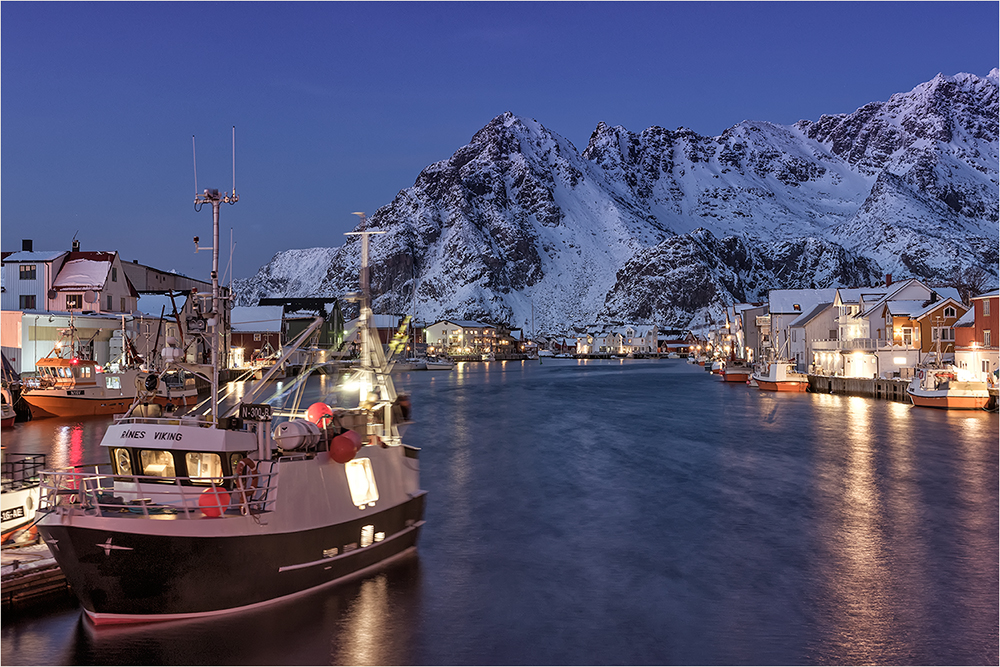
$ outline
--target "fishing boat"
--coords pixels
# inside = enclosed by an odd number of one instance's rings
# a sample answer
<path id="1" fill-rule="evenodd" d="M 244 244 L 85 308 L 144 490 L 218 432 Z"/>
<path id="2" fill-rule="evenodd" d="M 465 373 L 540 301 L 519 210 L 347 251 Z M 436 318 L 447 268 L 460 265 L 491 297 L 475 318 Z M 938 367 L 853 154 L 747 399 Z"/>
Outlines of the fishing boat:
<path id="1" fill-rule="evenodd" d="M 747 383 L 753 372 L 752 368 L 745 365 L 737 364 L 727 364 L 722 372 L 722 379 L 726 382 Z"/>
<path id="2" fill-rule="evenodd" d="M 0 518 L 0 542 L 32 540 L 35 535 L 35 528 L 32 524 L 39 504 L 39 475 L 44 467 L 45 456 L 40 454 L 21 454 L 4 452 L 3 460 L 0 464 L 0 504 Z"/>
<path id="3" fill-rule="evenodd" d="M 990 399 L 988 383 L 982 381 L 978 381 L 966 371 L 951 365 L 918 367 L 914 376 L 907 388 L 907 392 L 914 406 L 950 409 L 982 409 L 986 407 Z"/>
<path id="4" fill-rule="evenodd" d="M 763 367 L 753 372 L 750 378 L 757 383 L 759 389 L 766 391 L 795 392 L 805 392 L 808 388 L 808 375 L 796 371 L 793 359 L 778 359 L 765 362 Z"/>
<path id="5" fill-rule="evenodd" d="M 121 414 L 140 397 L 144 402 L 173 407 L 191 406 L 199 402 L 195 377 L 181 369 L 171 369 L 160 372 L 147 370 L 136 356 L 132 356 L 114 371 L 108 370 L 80 352 L 75 336 L 75 328 L 71 320 L 70 328 L 63 333 L 68 342 L 60 340 L 49 354 L 36 361 L 37 377 L 23 379 L 22 399 L 29 405 L 33 419 L 52 417 L 70 417 Z"/>
<path id="6" fill-rule="evenodd" d="M 368 243 L 370 231 L 361 234 L 360 359 L 337 394 L 356 398 L 357 406 L 316 402 L 304 409 L 299 404 L 308 372 L 276 389 L 266 375 L 246 392 L 238 404 L 225 409 L 218 399 L 211 402 L 211 414 L 176 418 L 149 416 L 134 409 L 110 426 L 101 444 L 110 458 L 110 466 L 45 471 L 42 475 L 42 512 L 39 530 L 89 618 L 97 625 L 205 617 L 270 605 L 369 571 L 413 551 L 422 525 L 426 492 L 419 486 L 419 450 L 402 442 L 399 426 L 408 420 L 409 400 L 396 394 L 372 320 L 368 284 Z M 307 344 L 324 320 L 318 318 L 290 345 L 282 360 Z M 217 348 L 212 348 L 212 397 L 219 397 Z M 220 195 L 208 190 L 204 198 L 213 204 L 217 228 Z M 217 340 L 214 322 L 208 322 L 203 335 L 207 344 Z M 216 268 L 213 272 L 213 313 L 219 306 Z M 290 405 L 280 403 L 283 397 L 295 397 Z M 281 392 L 265 400 L 265 391 Z"/>

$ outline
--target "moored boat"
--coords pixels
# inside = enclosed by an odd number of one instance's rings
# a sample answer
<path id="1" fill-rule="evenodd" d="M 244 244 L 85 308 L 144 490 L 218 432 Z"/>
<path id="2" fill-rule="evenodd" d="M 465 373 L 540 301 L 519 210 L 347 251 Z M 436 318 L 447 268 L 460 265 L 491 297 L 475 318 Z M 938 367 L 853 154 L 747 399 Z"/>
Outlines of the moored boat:
<path id="1" fill-rule="evenodd" d="M 962 369 L 950 365 L 938 367 L 918 367 L 914 377 L 906 389 L 914 406 L 948 409 L 981 409 L 986 407 L 990 399 L 987 382 L 977 381 Z"/>
<path id="2" fill-rule="evenodd" d="M 788 359 L 779 359 L 765 362 L 763 369 L 753 372 L 751 377 L 757 384 L 759 389 L 767 391 L 794 392 L 805 392 L 808 388 L 808 376 L 795 370 L 795 363 Z"/>
<path id="3" fill-rule="evenodd" d="M 98 625 L 204 617 L 268 605 L 364 572 L 414 550 L 423 519 L 426 492 L 419 487 L 419 449 L 403 444 L 398 426 L 408 418 L 409 402 L 395 392 L 372 319 L 368 295 L 367 262 L 368 235 L 379 232 L 360 232 L 362 250 L 360 312 L 361 358 L 345 385 L 357 392 L 358 406 L 336 409 L 321 401 L 307 407 L 276 405 L 278 397 L 261 400 L 269 379 L 267 375 L 245 393 L 239 405 L 224 411 L 213 400 L 210 415 L 173 418 L 141 416 L 133 409 L 109 428 L 102 442 L 110 458 L 110 466 L 45 471 L 42 475 L 42 518 L 38 528 L 89 618 Z M 323 322 L 319 317 L 290 346 L 286 356 L 303 346 Z M 216 270 L 213 271 L 213 311 L 218 307 Z M 299 399 L 302 392 L 285 388 L 279 395 Z M 207 325 L 205 340 L 215 341 L 214 324 Z M 222 198 L 206 191 L 206 199 L 217 207 Z M 306 382 L 305 373 L 294 382 Z"/>
<path id="4" fill-rule="evenodd" d="M 2 480 L 2 491 L 0 491 L 1 514 L 0 527 L 0 542 L 17 541 L 33 538 L 35 533 L 33 523 L 39 503 L 39 474 L 44 466 L 46 456 L 39 454 L 21 454 L 4 452 L 3 460 L 0 464 L 0 480 Z"/>
<path id="5" fill-rule="evenodd" d="M 751 368 L 743 365 L 738 365 L 732 364 L 725 367 L 722 373 L 722 379 L 726 382 L 746 383 L 749 379 L 753 372 Z"/>

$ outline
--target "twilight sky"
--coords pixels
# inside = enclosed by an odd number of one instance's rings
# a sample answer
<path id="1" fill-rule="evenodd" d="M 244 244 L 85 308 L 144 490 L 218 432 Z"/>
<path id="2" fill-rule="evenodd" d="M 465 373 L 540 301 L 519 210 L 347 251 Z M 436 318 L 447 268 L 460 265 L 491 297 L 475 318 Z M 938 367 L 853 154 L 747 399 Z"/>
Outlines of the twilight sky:
<path id="1" fill-rule="evenodd" d="M 745 119 L 785 123 L 853 110 L 944 74 L 968 72 L 984 77 L 998 62 L 1000 4 L 993 2 L 613 2 L 502 3 L 202 2 L 6 2 L 0 3 L 0 156 L 0 239 L 3 251 L 19 251 L 22 239 L 33 238 L 35 250 L 69 249 L 75 235 L 84 250 L 118 251 L 124 259 L 208 280 L 212 252 L 194 254 L 193 235 L 211 246 L 211 209 L 195 213 L 191 137 L 197 136 L 198 188 L 231 189 L 231 127 L 236 125 L 236 182 L 240 202 L 221 211 L 221 272 L 227 265 L 230 228 L 237 244 L 233 261 L 236 278 L 248 277 L 281 249 L 341 245 L 359 210 L 371 214 L 412 183 L 423 167 L 449 157 L 490 120 L 506 111 L 535 119 L 582 150 L 599 121 L 638 132 L 650 126 L 687 127 L 710 137 Z"/>

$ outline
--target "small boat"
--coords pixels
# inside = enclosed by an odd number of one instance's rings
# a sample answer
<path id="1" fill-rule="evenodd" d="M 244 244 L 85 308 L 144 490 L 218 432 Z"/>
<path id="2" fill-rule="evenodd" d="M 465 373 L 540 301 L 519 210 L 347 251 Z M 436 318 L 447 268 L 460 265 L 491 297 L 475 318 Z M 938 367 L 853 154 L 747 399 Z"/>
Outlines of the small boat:
<path id="1" fill-rule="evenodd" d="M 37 529 L 31 525 L 34 520 L 39 503 L 39 475 L 45 465 L 45 456 L 40 454 L 20 454 L 4 452 L 2 464 L 0 463 L 2 486 L 0 497 L 2 505 L 2 521 L 0 521 L 0 542 L 32 540 Z"/>
<path id="2" fill-rule="evenodd" d="M 350 232 L 361 235 L 362 256 L 360 304 L 361 358 L 336 396 L 357 396 L 357 407 L 331 407 L 332 401 L 319 401 L 302 410 L 298 386 L 281 388 L 268 400 L 263 393 L 275 389 L 266 376 L 247 391 L 237 405 L 224 410 L 217 399 L 211 402 L 211 414 L 166 419 L 131 410 L 108 428 L 102 443 L 111 465 L 43 471 L 39 531 L 90 620 L 99 625 L 210 617 L 239 610 L 257 609 L 366 572 L 414 551 L 423 520 L 426 493 L 419 486 L 419 450 L 403 443 L 398 425 L 408 422 L 409 401 L 395 392 L 373 322 L 367 278 L 368 235 L 380 232 Z M 291 344 L 282 362 L 306 343 L 324 321 L 319 317 Z M 213 323 L 206 326 L 205 343 L 216 340 Z M 221 196 L 208 190 L 205 196 L 216 207 Z M 213 266 L 213 297 L 217 296 L 217 266 Z M 218 371 L 218 355 L 213 353 L 213 373 Z M 215 380 L 212 397 L 222 396 Z M 294 382 L 305 382 L 309 374 L 303 372 Z M 287 396 L 293 404 L 278 405 Z"/>
<path id="3" fill-rule="evenodd" d="M 753 371 L 749 366 L 731 364 L 726 366 L 723 370 L 722 374 L 722 378 L 725 382 L 748 383 Z"/>
<path id="4" fill-rule="evenodd" d="M 538 358 L 553 358 L 557 355 L 551 350 L 543 349 L 538 351 Z"/>
<path id="5" fill-rule="evenodd" d="M 669 352 L 667 356 L 668 359 L 677 359 L 681 358 L 679 353 L 675 352 Z"/>
<path id="6" fill-rule="evenodd" d="M 977 381 L 964 370 L 951 365 L 942 366 L 918 367 L 914 377 L 906 389 L 914 406 L 950 409 L 982 409 L 986 407 L 990 399 L 988 383 Z"/>
<path id="7" fill-rule="evenodd" d="M 725 360 L 715 360 L 711 365 L 711 373 L 722 376 L 727 365 Z"/>
<path id="8" fill-rule="evenodd" d="M 427 357 L 425 361 L 425 370 L 453 370 L 455 366 L 454 362 L 447 359 L 436 357 Z"/>
<path id="9" fill-rule="evenodd" d="M 757 382 L 759 389 L 767 391 L 794 392 L 806 392 L 809 386 L 807 375 L 796 371 L 794 361 L 787 359 L 779 359 L 766 362 L 762 370 L 755 371 L 750 377 Z"/>

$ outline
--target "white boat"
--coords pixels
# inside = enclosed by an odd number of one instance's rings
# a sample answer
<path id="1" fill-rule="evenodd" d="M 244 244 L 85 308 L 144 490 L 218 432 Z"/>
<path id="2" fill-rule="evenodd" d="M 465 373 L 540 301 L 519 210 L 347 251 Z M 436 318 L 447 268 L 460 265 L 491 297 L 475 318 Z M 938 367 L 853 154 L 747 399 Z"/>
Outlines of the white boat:
<path id="1" fill-rule="evenodd" d="M 2 487 L 0 494 L 1 513 L 0 530 L 0 542 L 31 540 L 34 536 L 35 529 L 32 525 L 39 503 L 39 475 L 44 466 L 46 456 L 39 454 L 20 454 L 3 452 L 3 460 L 0 464 Z"/>
<path id="2" fill-rule="evenodd" d="M 667 354 L 667 358 L 670 359 L 677 359 L 681 358 L 679 353 L 675 352 L 671 352 Z"/>
<path id="3" fill-rule="evenodd" d="M 455 362 L 446 359 L 435 357 L 428 357 L 425 361 L 425 370 L 451 370 L 455 368 Z"/>
<path id="4" fill-rule="evenodd" d="M 792 392 L 805 392 L 808 388 L 808 376 L 795 370 L 795 361 L 788 359 L 778 359 L 765 362 L 751 376 L 753 381 L 757 383 L 759 389 L 767 391 Z"/>
<path id="5" fill-rule="evenodd" d="M 427 370 L 427 363 L 425 360 L 417 358 L 409 358 L 393 362 L 391 370 L 394 372 L 403 372 L 423 370 Z"/>
<path id="6" fill-rule="evenodd" d="M 41 534 L 89 618 L 97 625 L 205 617 L 269 605 L 368 571 L 414 550 L 423 521 L 426 492 L 419 485 L 419 449 L 403 444 L 397 425 L 409 417 L 409 401 L 396 395 L 372 320 L 368 294 L 368 237 L 375 232 L 351 232 L 362 236 L 360 312 L 361 359 L 346 385 L 356 388 L 359 405 L 345 410 L 318 401 L 307 408 L 271 405 L 278 399 L 262 400 L 269 377 L 254 384 L 237 407 L 223 411 L 215 401 L 210 415 L 169 419 L 140 417 L 132 411 L 109 427 L 102 441 L 112 465 L 86 469 L 51 470 L 43 472 Z M 319 318 L 289 346 L 288 356 L 302 346 L 323 321 Z M 221 196 L 206 190 L 206 199 L 217 209 Z M 216 269 L 213 275 L 213 311 L 218 307 Z M 206 327 L 205 342 L 216 339 L 213 324 Z M 286 386 L 282 395 L 298 397 L 302 392 Z M 220 396 L 216 380 L 212 395 Z"/>
<path id="7" fill-rule="evenodd" d="M 917 367 L 914 377 L 906 389 L 914 406 L 950 409 L 981 409 L 986 407 L 990 399 L 988 384 L 978 380 L 966 371 L 951 365 Z"/>

